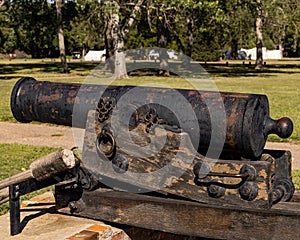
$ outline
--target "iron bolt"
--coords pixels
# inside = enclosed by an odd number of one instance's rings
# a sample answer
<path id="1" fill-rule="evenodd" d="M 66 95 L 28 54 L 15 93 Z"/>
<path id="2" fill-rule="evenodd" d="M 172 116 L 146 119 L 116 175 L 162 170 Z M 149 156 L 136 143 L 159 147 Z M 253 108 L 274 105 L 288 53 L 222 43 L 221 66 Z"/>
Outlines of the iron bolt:
<path id="1" fill-rule="evenodd" d="M 210 197 L 216 198 L 220 198 L 220 197 L 224 196 L 226 189 L 223 187 L 218 185 L 218 184 L 222 184 L 222 182 L 218 180 L 212 180 L 209 184 L 208 188 L 207 186 L 207 191 Z"/>
<path id="2" fill-rule="evenodd" d="M 128 169 L 129 165 L 128 160 L 125 156 L 121 155 L 117 155 L 112 161 L 112 165 L 114 170 L 119 173 L 125 173 Z"/>
<path id="3" fill-rule="evenodd" d="M 255 199 L 257 197 L 258 193 L 258 189 L 257 185 L 253 182 L 245 182 L 239 189 L 239 193 L 242 199 L 249 201 L 251 201 Z"/>

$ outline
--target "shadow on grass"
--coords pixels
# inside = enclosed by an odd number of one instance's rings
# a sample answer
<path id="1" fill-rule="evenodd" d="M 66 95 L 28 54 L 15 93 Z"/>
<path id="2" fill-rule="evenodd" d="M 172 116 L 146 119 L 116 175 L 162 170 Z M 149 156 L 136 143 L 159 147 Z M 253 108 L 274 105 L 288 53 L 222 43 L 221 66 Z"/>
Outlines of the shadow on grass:
<path id="1" fill-rule="evenodd" d="M 58 62 L 50 62 L 28 63 L 13 63 L 13 62 L 10 64 L 4 64 L 0 63 L 0 67 L 1 71 L 0 80 L 9 80 L 15 78 L 19 78 L 21 74 L 20 73 L 25 70 L 29 70 L 33 72 L 48 73 L 61 73 L 61 64 Z M 89 71 L 96 67 L 99 63 L 90 63 L 70 62 L 72 63 L 68 63 L 68 66 L 72 73 L 72 70 L 78 72 L 84 72 Z"/>
<path id="2" fill-rule="evenodd" d="M 240 77 L 267 76 L 279 74 L 291 74 L 300 73 L 299 68 L 300 64 L 286 64 L 286 62 L 282 62 L 271 64 L 265 65 L 263 70 L 255 70 L 255 63 L 244 62 L 244 64 L 231 63 L 227 64 L 224 62 L 218 62 L 214 63 L 200 63 L 200 64 L 209 74 L 217 76 L 228 77 Z M 1 71 L 0 80 L 8 80 L 21 77 L 21 72 L 25 70 L 30 70 L 31 72 L 50 73 L 61 73 L 61 66 L 60 62 L 41 62 L 34 63 L 12 63 L 6 64 L 0 63 L 0 67 Z M 93 69 L 100 64 L 96 62 L 69 62 L 68 66 L 71 72 L 82 73 L 83 75 L 87 75 L 89 71 L 93 70 Z M 134 71 L 133 75 L 146 75 L 151 76 L 156 75 L 157 69 L 159 69 L 159 62 L 149 61 L 145 61 L 140 63 L 130 62 L 129 61 L 128 65 L 134 64 L 144 66 L 150 66 L 150 68 L 142 70 Z M 172 62 L 171 65 L 177 65 L 177 68 L 180 69 L 182 62 Z M 192 63 L 190 67 L 194 68 L 198 63 Z"/>
<path id="3" fill-rule="evenodd" d="M 227 64 L 224 62 L 215 62 L 217 63 L 192 63 L 190 67 L 192 73 L 194 68 L 194 70 L 199 71 L 199 67 L 197 68 L 200 64 L 205 71 L 210 74 L 214 76 L 218 76 L 231 78 L 240 77 L 253 77 L 257 76 L 264 77 L 271 77 L 272 75 L 285 74 L 295 74 L 300 73 L 300 65 L 294 64 L 286 64 L 282 63 L 278 64 L 271 64 L 265 65 L 263 69 L 259 70 L 255 69 L 255 65 L 252 61 L 251 64 L 247 63 L 242 64 L 232 63 Z M 134 63 L 141 66 L 148 66 L 144 68 L 139 68 L 145 70 L 137 70 L 130 72 L 130 76 L 153 76 L 157 75 L 157 69 L 159 69 L 159 62 L 140 62 Z M 170 62 L 170 69 L 175 69 L 179 71 L 177 72 L 183 71 L 181 62 Z M 127 65 L 133 64 L 132 62 Z"/>
<path id="4" fill-rule="evenodd" d="M 12 75 L 14 76 L 0 76 L 0 81 L 5 80 L 3 81 L 7 80 L 11 80 L 16 78 L 20 78 L 24 76 Z"/>
<path id="5" fill-rule="evenodd" d="M 263 69 L 259 70 L 255 69 L 255 65 L 253 64 L 231 64 L 227 65 L 225 64 L 217 63 L 215 64 L 206 64 L 202 65 L 209 74 L 216 75 L 226 77 L 245 77 L 262 76 L 266 77 L 275 74 L 273 75 L 282 74 L 293 74 L 300 73 L 299 69 L 299 65 L 293 64 L 275 64 L 265 65 Z"/>

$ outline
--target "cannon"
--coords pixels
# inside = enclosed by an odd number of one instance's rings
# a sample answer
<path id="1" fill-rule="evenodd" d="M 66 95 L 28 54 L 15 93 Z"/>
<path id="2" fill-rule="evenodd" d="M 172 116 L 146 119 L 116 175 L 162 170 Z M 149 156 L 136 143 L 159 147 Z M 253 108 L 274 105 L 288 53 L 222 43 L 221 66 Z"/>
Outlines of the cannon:
<path id="1" fill-rule="evenodd" d="M 143 121 L 143 116 L 154 114 L 156 119 L 161 119 L 168 126 L 175 126 L 188 133 L 191 138 L 199 138 L 198 142 L 192 139 L 195 149 L 205 156 L 205 151 L 212 142 L 225 136 L 222 152 L 224 158 L 232 155 L 236 158 L 258 159 L 262 154 L 268 135 L 273 133 L 282 138 L 288 138 L 293 132 L 293 122 L 288 118 L 284 117 L 278 120 L 270 119 L 268 100 L 266 95 L 218 92 L 176 89 L 169 89 L 145 87 L 86 85 L 48 82 L 39 82 L 32 78 L 22 78 L 16 84 L 11 95 L 11 109 L 14 117 L 21 122 L 36 121 L 85 128 L 87 119 L 88 111 L 98 108 L 113 108 L 122 96 L 130 93 L 130 104 L 142 105 L 136 101 L 136 96 L 129 92 L 133 89 L 138 88 L 135 92 L 142 94 L 151 103 L 151 98 L 159 97 L 161 104 L 149 104 L 148 108 L 143 105 L 138 109 L 133 109 L 135 115 L 129 125 L 138 124 L 133 122 Z M 176 98 L 177 93 L 183 96 L 186 101 L 193 109 L 195 116 L 185 116 L 186 106 L 178 106 L 180 117 L 185 117 L 186 124 L 180 125 L 176 116 L 163 103 L 169 99 Z M 219 111 L 225 111 L 224 119 L 212 119 L 223 123 L 224 129 L 215 124 L 217 134 L 215 139 L 211 139 L 213 123 L 211 119 L 212 111 Z M 104 119 L 109 112 L 102 109 L 98 120 Z M 196 125 L 201 131 L 194 133 Z M 76 118 L 73 118 L 75 109 Z M 206 103 L 210 101 L 210 107 Z"/>
<path id="2" fill-rule="evenodd" d="M 254 209 L 269 209 L 278 202 L 287 202 L 291 200 L 295 191 L 291 175 L 291 152 L 282 150 L 268 150 L 264 148 L 268 134 L 276 134 L 283 139 L 292 135 L 293 123 L 287 116 L 274 121 L 270 116 L 268 101 L 266 95 L 204 91 L 188 89 L 173 89 L 152 87 L 120 86 L 109 86 L 89 84 L 60 83 L 36 80 L 30 77 L 20 78 L 14 87 L 11 96 L 11 109 L 14 117 L 20 122 L 27 123 L 34 121 L 57 124 L 85 129 L 84 141 L 80 163 L 72 172 L 66 171 L 63 183 L 56 186 L 55 195 L 57 208 L 66 208 L 73 214 L 107 220 L 104 216 L 91 216 L 91 212 L 97 212 L 97 201 L 101 206 L 102 189 L 113 189 L 133 193 L 154 194 L 160 198 L 170 197 L 181 198 L 200 203 L 210 204 L 214 206 L 236 206 Z"/>

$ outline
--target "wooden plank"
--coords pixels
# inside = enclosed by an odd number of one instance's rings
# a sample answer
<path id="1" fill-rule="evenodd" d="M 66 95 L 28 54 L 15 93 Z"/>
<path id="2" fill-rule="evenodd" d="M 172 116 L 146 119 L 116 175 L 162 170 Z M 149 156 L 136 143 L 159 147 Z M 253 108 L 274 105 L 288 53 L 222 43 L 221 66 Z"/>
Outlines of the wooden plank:
<path id="1" fill-rule="evenodd" d="M 80 216 L 133 226 L 179 234 L 191 236 L 195 236 L 218 239 L 270 239 L 277 240 L 281 239 L 298 240 L 300 235 L 300 210 L 294 211 L 282 209 L 261 210 L 257 210 L 242 208 L 226 208 L 222 206 L 215 206 L 188 201 L 149 196 L 114 191 L 112 190 L 102 189 L 91 192 L 84 192 L 82 198 L 78 203 L 84 206 L 81 212 L 72 214 Z M 69 209 L 63 209 L 62 212 L 69 213 Z"/>

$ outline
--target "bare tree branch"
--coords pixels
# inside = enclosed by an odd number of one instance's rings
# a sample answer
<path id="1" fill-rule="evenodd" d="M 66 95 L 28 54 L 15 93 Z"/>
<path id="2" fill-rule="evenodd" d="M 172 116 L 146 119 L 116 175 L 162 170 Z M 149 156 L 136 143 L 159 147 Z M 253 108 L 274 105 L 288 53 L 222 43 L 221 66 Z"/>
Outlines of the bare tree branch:
<path id="1" fill-rule="evenodd" d="M 6 1 L 7 0 L 2 0 L 0 4 L 0 8 L 3 7 Z"/>
<path id="2" fill-rule="evenodd" d="M 134 7 L 134 8 L 128 21 L 124 28 L 124 30 L 122 32 L 123 38 L 126 38 L 127 34 L 128 34 L 130 29 L 133 24 L 137 14 L 138 14 L 142 5 L 144 1 L 145 0 L 138 0 Z"/>

